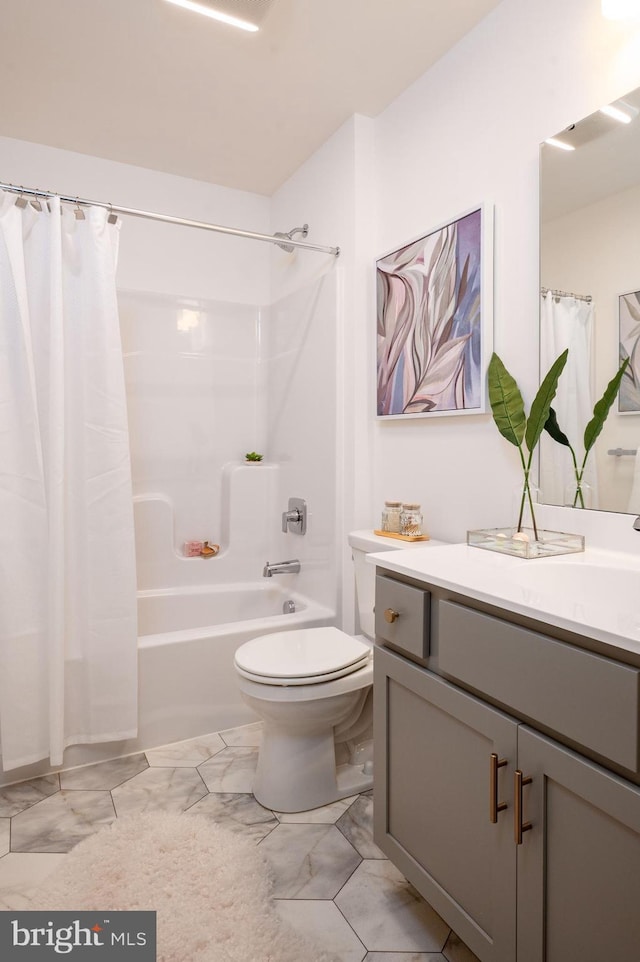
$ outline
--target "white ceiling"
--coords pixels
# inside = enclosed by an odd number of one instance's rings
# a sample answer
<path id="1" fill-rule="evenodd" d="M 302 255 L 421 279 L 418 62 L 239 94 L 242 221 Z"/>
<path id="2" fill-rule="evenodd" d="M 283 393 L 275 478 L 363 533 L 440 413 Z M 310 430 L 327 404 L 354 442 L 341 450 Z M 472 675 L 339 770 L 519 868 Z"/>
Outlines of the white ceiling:
<path id="1" fill-rule="evenodd" d="M 245 33 L 160 0 L 0 0 L 0 135 L 41 143 L 267 195 L 271 195 L 353 112 L 374 117 L 500 2 L 497 0 L 274 0 L 258 33 Z"/>

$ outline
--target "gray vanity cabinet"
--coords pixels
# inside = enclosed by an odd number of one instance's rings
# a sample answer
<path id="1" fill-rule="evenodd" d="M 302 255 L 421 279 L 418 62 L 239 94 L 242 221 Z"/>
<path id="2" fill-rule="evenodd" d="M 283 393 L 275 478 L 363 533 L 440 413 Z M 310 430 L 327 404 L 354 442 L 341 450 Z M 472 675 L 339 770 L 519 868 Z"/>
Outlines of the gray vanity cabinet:
<path id="1" fill-rule="evenodd" d="M 376 842 L 402 872 L 484 962 L 514 962 L 516 941 L 516 856 L 509 810 L 499 811 L 497 823 L 489 822 L 491 753 L 512 761 L 497 770 L 498 802 L 506 798 L 513 775 L 517 741 L 517 723 L 508 716 L 383 648 L 377 650 L 374 661 L 376 777 L 374 783 L 374 813 Z"/>
<path id="2" fill-rule="evenodd" d="M 523 788 L 523 820 L 532 824 L 518 849 L 517 962 L 599 962 L 604 959 L 619 962 L 637 962 L 640 957 L 640 789 L 524 725 L 518 729 L 518 766 L 531 782 Z"/>
<path id="3" fill-rule="evenodd" d="M 638 705 L 640 673 L 636 668 L 582 650 L 555 639 L 474 608 L 472 601 L 414 583 L 421 605 L 425 590 L 430 593 L 430 615 L 422 637 L 411 642 L 425 657 L 406 656 L 398 626 L 402 624 L 404 597 L 394 599 L 392 579 L 384 578 L 384 605 L 392 605 L 394 634 L 387 630 L 378 602 L 374 671 L 375 839 L 379 846 L 483 962 L 638 962 L 640 958 L 640 789 L 638 785 Z M 561 709 L 549 695 L 565 670 L 573 681 Z M 521 695 L 529 701 L 526 712 L 518 711 L 517 665 L 534 681 Z M 610 686 L 612 697 L 608 704 L 592 698 L 597 670 L 603 669 L 600 697 Z M 610 751 L 612 769 L 628 766 L 629 781 L 586 754 L 602 759 Z M 535 677 L 537 658 L 553 668 L 548 681 Z M 584 693 L 599 724 L 591 725 L 580 694 Z M 569 747 L 563 744 L 563 725 L 570 727 Z M 544 735 L 532 724 L 538 712 Z"/>

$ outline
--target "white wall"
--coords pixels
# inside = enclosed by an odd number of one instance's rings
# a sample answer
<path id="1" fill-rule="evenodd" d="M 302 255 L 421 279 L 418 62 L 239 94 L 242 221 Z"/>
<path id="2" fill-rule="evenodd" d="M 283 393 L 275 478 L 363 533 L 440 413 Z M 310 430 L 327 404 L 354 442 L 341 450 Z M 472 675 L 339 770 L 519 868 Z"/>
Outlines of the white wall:
<path id="1" fill-rule="evenodd" d="M 510 522 L 514 489 L 522 483 L 517 452 L 500 437 L 489 414 L 377 422 L 374 416 L 374 263 L 377 256 L 483 202 L 495 206 L 494 346 L 519 382 L 528 406 L 538 385 L 538 145 L 544 138 L 640 84 L 640 29 L 602 20 L 599 0 L 506 0 L 374 121 L 354 117 L 273 198 L 274 215 L 283 209 L 322 224 L 323 238 L 343 246 L 346 275 L 344 336 L 340 358 L 344 411 L 342 498 L 345 515 L 342 529 L 375 526 L 384 498 L 410 498 L 421 502 L 430 534 L 444 540 L 462 540 L 468 528 Z M 352 579 L 345 566 L 345 591 Z"/>
<path id="2" fill-rule="evenodd" d="M 270 204 L 265 197 L 146 169 L 32 143 L 0 137 L 0 168 L 3 182 L 51 190 L 73 196 L 264 233 L 270 233 Z M 117 280 L 119 289 L 143 291 L 258 305 L 269 302 L 269 245 L 234 237 L 128 217 L 123 219 Z"/>
<path id="3" fill-rule="evenodd" d="M 538 382 L 538 142 L 640 83 L 639 29 L 603 21 L 598 0 L 506 0 L 497 9 L 378 118 L 376 125 L 377 193 L 379 214 L 377 252 L 389 250 L 481 202 L 495 204 L 495 348 L 518 381 L 529 404 Z M 521 483 L 518 452 L 499 436 L 490 415 L 376 424 L 373 457 L 378 505 L 385 497 L 413 497 L 422 502 L 429 530 L 435 537 L 463 540 L 467 528 L 508 523 L 513 487 Z"/>

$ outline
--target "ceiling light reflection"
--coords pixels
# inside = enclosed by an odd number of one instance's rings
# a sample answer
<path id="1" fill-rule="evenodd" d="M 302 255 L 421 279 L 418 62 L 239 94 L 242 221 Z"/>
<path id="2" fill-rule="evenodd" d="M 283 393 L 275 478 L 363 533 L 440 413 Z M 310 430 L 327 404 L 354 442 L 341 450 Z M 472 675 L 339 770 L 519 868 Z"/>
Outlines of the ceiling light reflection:
<path id="1" fill-rule="evenodd" d="M 575 150 L 575 147 L 567 143 L 561 141 L 556 138 L 549 138 L 544 141 L 550 145 L 567 151 L 571 151 Z"/>
<path id="2" fill-rule="evenodd" d="M 611 104 L 600 107 L 600 112 L 605 115 L 622 123 L 626 124 L 630 123 L 633 118 L 632 114 L 627 112 L 624 110 Z"/>
<path id="3" fill-rule="evenodd" d="M 191 0 L 167 0 L 167 2 L 173 3 L 190 11 L 195 12 L 224 23 L 251 32 L 255 32 L 259 30 L 258 26 L 249 22 L 218 11 L 213 8 Z"/>

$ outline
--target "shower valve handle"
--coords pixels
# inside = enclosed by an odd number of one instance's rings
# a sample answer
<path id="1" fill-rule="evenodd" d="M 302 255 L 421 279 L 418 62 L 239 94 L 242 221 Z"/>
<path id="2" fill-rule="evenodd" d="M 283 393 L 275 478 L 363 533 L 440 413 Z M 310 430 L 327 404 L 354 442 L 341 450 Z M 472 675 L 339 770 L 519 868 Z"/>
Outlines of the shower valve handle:
<path id="1" fill-rule="evenodd" d="M 282 529 L 283 533 L 287 533 L 289 523 L 294 524 L 298 524 L 301 519 L 301 515 L 300 510 L 296 509 L 291 511 L 286 511 L 282 513 Z"/>
<path id="2" fill-rule="evenodd" d="M 302 535 L 306 534 L 307 522 L 307 506 L 304 499 L 292 497 L 288 501 L 288 507 L 286 511 L 282 513 L 282 532 L 286 533 L 290 532 Z"/>

